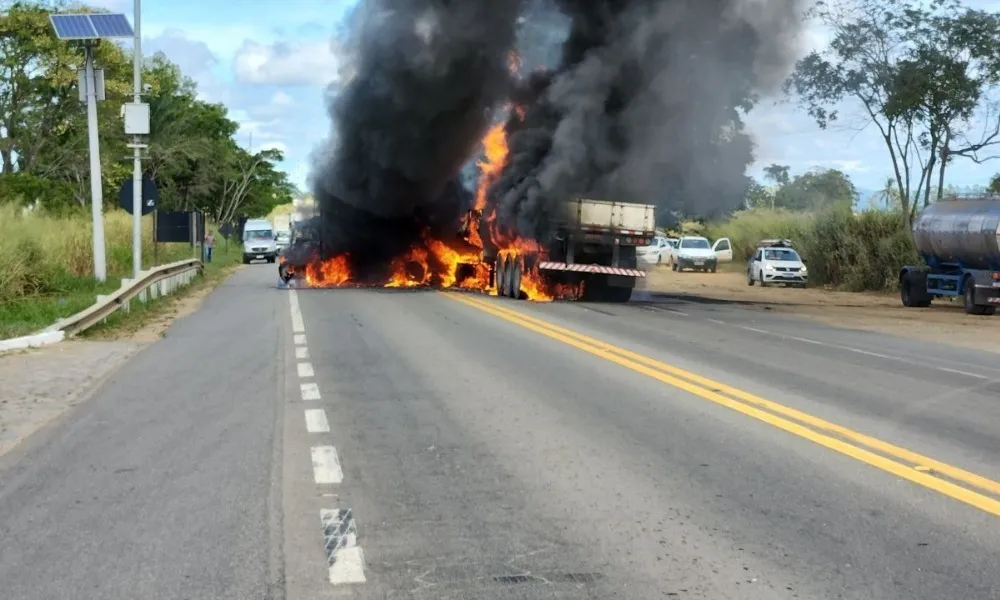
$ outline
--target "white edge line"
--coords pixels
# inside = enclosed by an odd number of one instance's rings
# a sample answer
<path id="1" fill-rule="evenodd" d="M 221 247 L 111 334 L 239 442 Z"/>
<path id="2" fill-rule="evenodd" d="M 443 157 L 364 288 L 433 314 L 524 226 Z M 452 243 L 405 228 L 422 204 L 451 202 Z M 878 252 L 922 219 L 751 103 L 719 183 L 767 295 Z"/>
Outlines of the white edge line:
<path id="1" fill-rule="evenodd" d="M 315 372 L 311 363 L 305 362 L 301 362 L 297 364 L 297 370 L 298 376 L 302 378 L 313 377 Z"/>
<path id="2" fill-rule="evenodd" d="M 300 346 L 295 348 L 296 359 L 308 359 L 309 355 L 308 348 L 304 346 Z"/>
<path id="3" fill-rule="evenodd" d="M 339 459 L 336 450 L 333 446 L 319 446 L 311 448 L 311 452 L 315 484 L 340 484 L 343 480 L 343 474 Z"/>
<path id="4" fill-rule="evenodd" d="M 321 399 L 319 388 L 316 383 L 304 383 L 300 385 L 300 393 L 303 401 L 315 401 Z"/>
<path id="5" fill-rule="evenodd" d="M 306 409 L 304 415 L 305 413 L 306 428 L 308 433 L 326 433 L 330 432 L 329 424 L 326 413 L 323 409 Z"/>
<path id="6" fill-rule="evenodd" d="M 290 291 L 289 297 L 293 331 L 295 333 L 304 333 L 304 325 L 302 316 L 297 297 L 296 291 L 294 289 Z"/>
<path id="7" fill-rule="evenodd" d="M 305 346 L 307 343 L 307 339 L 305 333 L 298 333 L 294 335 L 294 341 L 295 345 L 300 346 Z"/>

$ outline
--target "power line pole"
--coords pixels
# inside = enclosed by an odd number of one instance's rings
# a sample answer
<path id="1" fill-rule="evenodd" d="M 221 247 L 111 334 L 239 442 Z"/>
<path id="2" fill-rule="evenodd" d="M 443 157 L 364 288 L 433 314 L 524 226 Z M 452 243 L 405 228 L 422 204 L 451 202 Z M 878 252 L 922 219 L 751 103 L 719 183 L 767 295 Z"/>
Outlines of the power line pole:
<path id="1" fill-rule="evenodd" d="M 85 77 L 90 165 L 92 221 L 93 234 L 92 238 L 94 269 L 95 279 L 100 282 L 105 282 L 107 277 L 106 268 L 105 241 L 103 217 L 103 196 L 97 112 L 97 102 L 99 92 L 93 53 L 94 44 L 89 41 L 85 43 Z"/>
<path id="2" fill-rule="evenodd" d="M 141 223 L 143 204 L 142 190 L 143 186 L 142 157 L 142 147 L 140 135 L 133 135 L 133 212 L 132 234 L 133 240 L 133 277 L 139 279 L 142 268 L 142 223 Z M 133 100 L 136 105 L 141 105 L 141 76 L 142 62 L 141 39 L 141 13 L 140 0 L 134 0 L 134 70 L 133 77 L 134 93 Z"/>

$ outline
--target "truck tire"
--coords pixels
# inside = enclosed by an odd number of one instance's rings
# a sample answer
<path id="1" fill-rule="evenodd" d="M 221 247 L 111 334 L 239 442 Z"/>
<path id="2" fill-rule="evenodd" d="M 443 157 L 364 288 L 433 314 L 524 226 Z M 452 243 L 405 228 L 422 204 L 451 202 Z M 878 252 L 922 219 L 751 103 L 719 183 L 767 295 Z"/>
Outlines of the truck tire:
<path id="1" fill-rule="evenodd" d="M 633 288 L 622 287 L 606 286 L 604 295 L 605 299 L 604 301 L 610 303 L 627 303 L 631 298 Z"/>
<path id="2" fill-rule="evenodd" d="M 964 307 L 966 314 L 979 315 L 992 315 L 996 312 L 996 307 L 987 305 L 978 305 L 974 304 L 974 283 L 971 277 L 967 277 L 963 282 L 965 303 Z"/>
<path id="3" fill-rule="evenodd" d="M 752 271 L 748 269 L 746 276 L 747 284 L 749 286 L 754 286 L 755 282 L 752 276 Z"/>
<path id="4" fill-rule="evenodd" d="M 507 294 L 507 280 L 508 276 L 507 271 L 507 263 L 504 257 L 498 255 L 496 262 L 495 276 L 497 293 L 498 297 L 505 297 Z"/>
<path id="5" fill-rule="evenodd" d="M 761 270 L 758 275 L 759 275 L 759 277 L 760 287 L 765 288 L 763 287 L 768 287 L 769 284 L 764 280 L 763 272 Z"/>
<path id="6" fill-rule="evenodd" d="M 522 269 L 520 258 L 514 257 L 508 267 L 509 277 L 508 292 L 508 296 L 513 299 L 521 299 L 521 287 Z"/>

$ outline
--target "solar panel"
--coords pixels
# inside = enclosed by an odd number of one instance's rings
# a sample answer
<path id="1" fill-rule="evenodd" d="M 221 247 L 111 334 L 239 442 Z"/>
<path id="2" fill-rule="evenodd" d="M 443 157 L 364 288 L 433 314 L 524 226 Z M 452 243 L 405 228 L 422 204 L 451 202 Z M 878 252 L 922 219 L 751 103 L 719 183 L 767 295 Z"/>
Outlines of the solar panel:
<path id="1" fill-rule="evenodd" d="M 98 36 L 102 38 L 125 38 L 134 36 L 134 30 L 124 14 L 90 14 L 90 20 Z"/>
<path id="2" fill-rule="evenodd" d="M 95 39 L 99 37 L 92 24 L 88 15 L 82 14 L 63 14 L 59 15 L 50 15 L 50 20 L 56 32 L 58 38 L 63 40 L 84 39 Z"/>

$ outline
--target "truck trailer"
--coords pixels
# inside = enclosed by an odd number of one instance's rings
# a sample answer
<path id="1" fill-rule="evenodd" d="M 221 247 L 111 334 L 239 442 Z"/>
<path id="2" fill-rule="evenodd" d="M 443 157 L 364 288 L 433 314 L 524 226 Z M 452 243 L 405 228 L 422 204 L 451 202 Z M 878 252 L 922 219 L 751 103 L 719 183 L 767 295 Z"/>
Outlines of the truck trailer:
<path id="1" fill-rule="evenodd" d="M 905 265 L 898 274 L 902 304 L 907 307 L 929 307 L 934 298 L 963 297 L 966 314 L 993 315 L 1000 304 L 1000 197 L 984 199 L 960 199 L 939 201 L 924 208 L 913 224 L 913 233 L 916 249 L 926 265 Z"/>
<path id="2" fill-rule="evenodd" d="M 552 285 L 582 286 L 582 301 L 627 302 L 638 279 L 647 276 L 637 265 L 637 248 L 651 244 L 655 235 L 655 206 L 651 205 L 582 198 L 574 198 L 561 203 L 561 209 L 555 217 L 557 228 L 555 240 L 544 252 L 523 252 L 494 248 L 486 229 L 481 230 L 484 247 L 483 261 L 490 266 L 490 285 L 496 287 L 498 295 L 518 299 L 523 297 L 521 282 L 523 273 L 535 269 Z M 488 224 L 482 221 L 481 226 L 485 228 Z"/>

